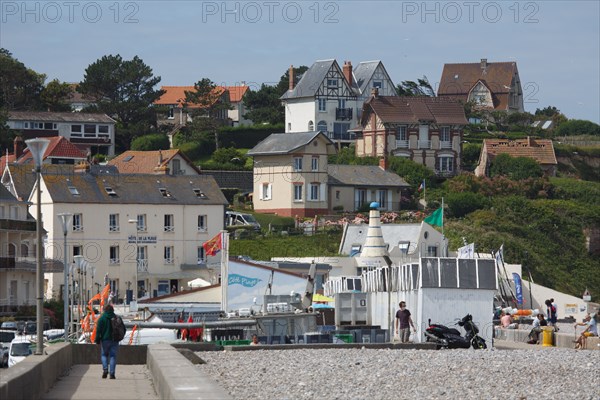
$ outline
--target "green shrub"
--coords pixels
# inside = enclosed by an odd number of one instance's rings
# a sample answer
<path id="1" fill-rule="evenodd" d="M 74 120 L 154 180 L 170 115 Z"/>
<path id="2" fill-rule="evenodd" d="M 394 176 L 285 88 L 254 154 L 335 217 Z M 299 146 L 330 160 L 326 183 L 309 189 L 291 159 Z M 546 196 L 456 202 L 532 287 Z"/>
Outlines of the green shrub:
<path id="1" fill-rule="evenodd" d="M 460 193 L 449 193 L 446 198 L 446 200 L 451 216 L 455 218 L 461 218 L 474 211 L 488 207 L 488 201 L 486 197 L 478 193 L 466 192 Z"/>
<path id="2" fill-rule="evenodd" d="M 555 131 L 555 136 L 564 136 L 583 135 L 587 135 L 600 136 L 600 125 L 588 120 L 569 120 L 562 123 Z"/>
<path id="3" fill-rule="evenodd" d="M 170 147 L 170 143 L 168 137 L 164 134 L 158 133 L 156 134 L 151 134 L 138 137 L 133 140 L 131 144 L 131 150 L 141 151 L 145 151 L 168 150 Z"/>
<path id="4" fill-rule="evenodd" d="M 543 176 L 543 172 L 539 164 L 534 159 L 525 157 L 512 157 L 509 155 L 504 153 L 496 156 L 492 162 L 490 168 L 490 177 L 501 176 L 506 176 L 514 180 L 522 180 L 522 179 L 539 177 Z"/>

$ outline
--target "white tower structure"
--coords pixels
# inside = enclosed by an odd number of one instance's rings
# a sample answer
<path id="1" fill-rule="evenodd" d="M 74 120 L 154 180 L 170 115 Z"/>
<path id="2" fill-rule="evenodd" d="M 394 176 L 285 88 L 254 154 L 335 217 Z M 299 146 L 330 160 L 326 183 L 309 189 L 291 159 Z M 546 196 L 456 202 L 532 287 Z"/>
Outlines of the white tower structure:
<path id="1" fill-rule="evenodd" d="M 371 258 L 378 257 L 389 256 L 388 250 L 383 238 L 380 222 L 380 218 L 379 203 L 375 202 L 370 203 L 369 222 L 369 226 L 366 239 L 360 254 L 360 257 Z"/>

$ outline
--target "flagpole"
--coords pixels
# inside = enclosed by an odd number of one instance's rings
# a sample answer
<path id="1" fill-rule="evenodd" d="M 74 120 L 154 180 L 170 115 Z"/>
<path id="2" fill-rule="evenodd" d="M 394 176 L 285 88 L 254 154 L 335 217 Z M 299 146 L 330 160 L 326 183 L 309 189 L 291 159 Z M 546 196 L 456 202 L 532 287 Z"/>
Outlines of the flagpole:
<path id="1" fill-rule="evenodd" d="M 441 213 L 442 217 L 442 234 L 444 237 L 444 199 L 442 196 L 442 206 L 441 204 L 442 209 Z"/>
<path id="2" fill-rule="evenodd" d="M 227 299 L 228 293 L 228 257 L 229 251 L 229 233 L 225 230 L 221 231 L 221 240 L 222 245 L 221 258 L 221 278 L 222 300 L 222 307 L 223 311 L 227 314 L 228 310 L 228 303 Z"/>

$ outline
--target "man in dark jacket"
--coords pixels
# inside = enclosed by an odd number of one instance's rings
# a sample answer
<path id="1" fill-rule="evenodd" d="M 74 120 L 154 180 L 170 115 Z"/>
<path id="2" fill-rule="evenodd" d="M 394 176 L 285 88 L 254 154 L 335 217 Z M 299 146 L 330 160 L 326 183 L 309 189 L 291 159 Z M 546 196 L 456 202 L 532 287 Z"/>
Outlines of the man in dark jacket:
<path id="1" fill-rule="evenodd" d="M 103 369 L 102 379 L 106 379 L 109 373 L 109 365 L 110 367 L 110 379 L 115 379 L 116 361 L 119 343 L 114 341 L 113 342 L 111 319 L 115 317 L 114 309 L 112 305 L 109 304 L 104 307 L 104 311 L 97 322 L 95 341 L 96 343 L 101 345 L 101 358 Z"/>

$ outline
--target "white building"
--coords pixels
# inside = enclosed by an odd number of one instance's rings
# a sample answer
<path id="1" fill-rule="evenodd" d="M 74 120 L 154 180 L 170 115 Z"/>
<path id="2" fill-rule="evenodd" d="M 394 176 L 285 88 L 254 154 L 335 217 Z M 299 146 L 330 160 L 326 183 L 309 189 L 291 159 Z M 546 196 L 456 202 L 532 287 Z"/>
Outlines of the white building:
<path id="1" fill-rule="evenodd" d="M 354 72 L 351 62 L 346 61 L 341 69 L 336 60 L 328 60 L 316 61 L 304 74 L 296 86 L 294 80 L 293 67 L 290 68 L 290 80 L 289 89 L 281 98 L 285 108 L 285 133 L 296 132 L 319 131 L 326 133 L 329 138 L 335 141 L 350 142 L 354 141 L 354 134 L 350 130 L 358 125 L 363 102 L 369 97 L 372 88 L 378 88 L 379 92 L 389 96 L 396 96 L 395 87 L 383 65 L 380 61 L 361 62 Z"/>
<path id="2" fill-rule="evenodd" d="M 208 264 L 202 244 L 223 229 L 226 200 L 211 176 L 118 174 L 114 167 L 83 166 L 43 169 L 41 186 L 43 225 L 47 233 L 45 248 L 46 258 L 62 260 L 64 256 L 62 226 L 57 215 L 61 213 L 73 213 L 73 221 L 68 232 L 68 258 L 72 263 L 75 255 L 81 255 L 95 270 L 94 276 L 85 276 L 87 292 L 95 293 L 107 277 L 118 299 L 125 299 L 125 289 L 134 289 L 137 277 L 139 296 L 169 293 L 172 289 L 187 286 L 188 281 L 200 277 L 215 281 L 218 273 L 211 269 L 213 260 L 218 267 L 219 257 L 212 257 Z M 7 186 L 19 187 L 8 179 Z M 59 287 L 50 288 L 56 296 Z M 29 198 L 35 200 L 35 188 Z M 35 204 L 30 212 L 36 213 Z M 18 174 L 9 175 L 18 179 Z"/>

